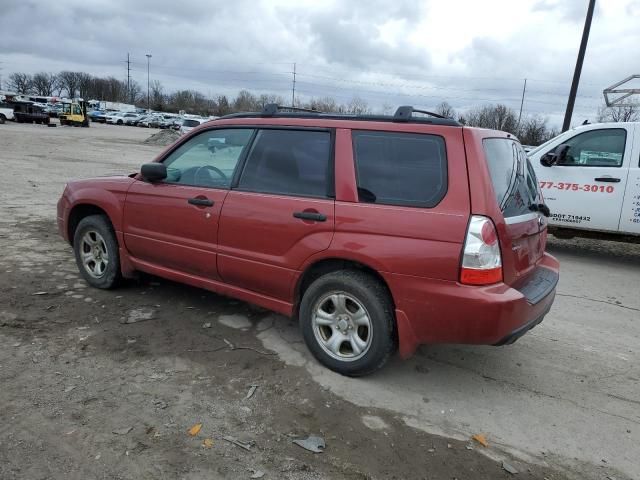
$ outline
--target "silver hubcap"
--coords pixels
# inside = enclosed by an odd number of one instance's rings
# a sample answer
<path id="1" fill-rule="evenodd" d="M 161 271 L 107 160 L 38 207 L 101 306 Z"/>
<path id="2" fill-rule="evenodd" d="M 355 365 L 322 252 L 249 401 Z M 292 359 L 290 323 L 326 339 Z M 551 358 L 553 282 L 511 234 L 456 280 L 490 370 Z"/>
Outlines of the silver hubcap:
<path id="1" fill-rule="evenodd" d="M 94 278 L 100 278 L 105 275 L 109 259 L 106 243 L 101 235 L 97 231 L 89 230 L 83 236 L 81 241 L 80 250 L 81 259 L 84 267 L 88 274 Z"/>
<path id="2" fill-rule="evenodd" d="M 333 292 L 324 296 L 317 302 L 313 311 L 313 330 L 316 339 L 325 352 L 333 358 L 342 361 L 354 361 L 365 355 L 370 347 L 372 339 L 372 327 L 369 315 L 362 303 L 352 296 L 344 292 Z"/>

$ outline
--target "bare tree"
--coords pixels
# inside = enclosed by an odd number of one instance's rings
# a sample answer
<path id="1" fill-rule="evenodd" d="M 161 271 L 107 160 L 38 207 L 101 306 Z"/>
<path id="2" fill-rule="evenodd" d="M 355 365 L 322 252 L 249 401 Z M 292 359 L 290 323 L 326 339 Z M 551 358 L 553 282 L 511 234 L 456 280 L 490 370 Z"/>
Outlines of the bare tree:
<path id="1" fill-rule="evenodd" d="M 33 83 L 33 79 L 31 75 L 24 73 L 18 72 L 9 75 L 6 85 L 8 90 L 13 91 L 18 94 L 27 94 L 31 91 Z"/>
<path id="2" fill-rule="evenodd" d="M 151 105 L 154 110 L 163 111 L 165 106 L 166 100 L 164 93 L 164 88 L 162 84 L 159 80 L 153 80 L 150 85 L 151 95 Z"/>
<path id="3" fill-rule="evenodd" d="M 543 143 L 554 136 L 551 131 L 548 130 L 546 119 L 536 116 L 524 118 L 521 122 L 517 135 L 523 145 L 529 145 L 536 146 Z"/>
<path id="4" fill-rule="evenodd" d="M 132 104 L 140 103 L 143 99 L 146 99 L 146 95 L 144 95 L 143 90 L 140 84 L 134 80 L 130 80 L 128 95 L 126 93 L 126 82 L 122 81 L 122 88 L 125 93 L 123 96 L 122 101 Z"/>
<path id="5" fill-rule="evenodd" d="M 506 106 L 501 104 L 495 105 L 487 105 L 468 112 L 465 118 L 466 124 L 472 126 L 505 131 L 516 134 L 517 117 L 514 111 Z"/>
<path id="6" fill-rule="evenodd" d="M 285 101 L 284 101 L 283 97 L 275 94 L 261 94 L 258 98 L 257 102 L 260 107 L 263 108 L 268 104 L 272 104 L 274 103 L 279 105 L 283 105 Z"/>
<path id="7" fill-rule="evenodd" d="M 218 116 L 223 116 L 228 114 L 232 112 L 231 106 L 228 98 L 224 95 L 219 95 L 215 101 L 214 114 Z"/>
<path id="8" fill-rule="evenodd" d="M 346 107 L 346 113 L 354 114 L 357 115 L 370 114 L 371 110 L 367 102 L 363 99 L 359 97 L 354 97 L 349 103 Z"/>
<path id="9" fill-rule="evenodd" d="M 79 97 L 88 100 L 88 96 L 90 92 L 92 84 L 92 75 L 82 72 L 75 72 Z"/>
<path id="10" fill-rule="evenodd" d="M 609 107 L 603 106 L 598 109 L 597 122 L 631 122 L 640 120 L 640 104 L 632 104 L 627 106 L 613 107 Z"/>
<path id="11" fill-rule="evenodd" d="M 434 113 L 436 113 L 446 118 L 454 119 L 456 116 L 456 112 L 454 108 L 448 103 L 446 101 L 442 101 L 436 108 Z"/>
<path id="12" fill-rule="evenodd" d="M 259 105 L 258 100 L 252 93 L 246 90 L 241 90 L 238 94 L 233 103 L 233 110 L 236 112 L 248 112 L 257 110 Z"/>
<path id="13" fill-rule="evenodd" d="M 36 95 L 47 96 L 53 96 L 54 90 L 57 80 L 57 75 L 52 73 L 42 72 L 38 72 L 33 77 L 33 90 Z"/>
<path id="14" fill-rule="evenodd" d="M 340 108 L 335 99 L 327 96 L 322 98 L 316 99 L 311 99 L 304 107 L 312 110 L 316 110 L 320 112 L 335 113 L 341 111 Z"/>
<path id="15" fill-rule="evenodd" d="M 74 98 L 78 89 L 78 78 L 76 72 L 68 71 L 63 71 L 58 74 L 58 76 L 61 88 L 66 91 L 69 98 Z"/>

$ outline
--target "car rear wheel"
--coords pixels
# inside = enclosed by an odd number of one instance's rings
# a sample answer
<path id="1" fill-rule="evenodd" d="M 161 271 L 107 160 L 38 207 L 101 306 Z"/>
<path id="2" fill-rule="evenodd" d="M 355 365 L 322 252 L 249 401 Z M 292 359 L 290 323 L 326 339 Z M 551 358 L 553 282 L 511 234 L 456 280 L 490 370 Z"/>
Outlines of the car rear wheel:
<path id="1" fill-rule="evenodd" d="M 97 288 L 106 289 L 114 288 L 119 282 L 121 278 L 118 243 L 112 227 L 107 217 L 103 215 L 91 215 L 82 219 L 79 223 L 74 234 L 74 251 L 77 265 L 81 274 L 90 285 Z"/>
<path id="2" fill-rule="evenodd" d="M 307 346 L 317 360 L 328 368 L 341 374 L 349 376 L 360 376 L 372 373 L 383 366 L 395 349 L 395 322 L 392 304 L 388 291 L 376 278 L 369 274 L 354 270 L 344 270 L 327 274 L 314 281 L 304 293 L 300 307 L 300 323 L 303 337 Z"/>
<path id="3" fill-rule="evenodd" d="M 6 120 L 6 117 L 2 114 L 0 114 L 0 124 L 4 124 Z"/>

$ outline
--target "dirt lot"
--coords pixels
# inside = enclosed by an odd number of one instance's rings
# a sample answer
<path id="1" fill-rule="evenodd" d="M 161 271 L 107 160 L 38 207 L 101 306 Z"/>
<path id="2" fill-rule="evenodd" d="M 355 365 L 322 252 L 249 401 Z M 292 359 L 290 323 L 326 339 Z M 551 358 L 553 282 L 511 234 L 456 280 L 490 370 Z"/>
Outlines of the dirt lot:
<path id="1" fill-rule="evenodd" d="M 495 479 L 512 477 L 502 467 L 502 460 L 518 470 L 517 478 L 553 479 L 570 478 L 638 478 L 640 469 L 636 446 L 640 443 L 640 369 L 638 360 L 640 248 L 590 242 L 553 242 L 551 248 L 563 260 L 563 278 L 556 306 L 547 321 L 516 344 L 506 348 L 444 346 L 423 348 L 408 362 L 393 361 L 383 372 L 364 379 L 346 379 L 319 367 L 307 354 L 295 325 L 288 320 L 252 306 L 189 287 L 146 276 L 115 291 L 90 290 L 79 277 L 70 248 L 56 235 L 55 203 L 67 179 L 133 171 L 162 148 L 141 143 L 153 131 L 131 127 L 53 128 L 9 123 L 0 127 L 0 370 L 0 479 L 148 479 L 252 478 L 295 479 Z M 325 437 L 325 453 L 311 454 L 291 441 L 311 434 Z M 473 433 L 485 433 L 490 445 L 487 449 L 469 439 Z M 137 323 L 122 323 L 141 314 L 151 318 Z M 192 437 L 187 430 L 201 422 L 201 431 Z M 240 446 L 223 439 L 231 436 L 244 443 Z"/>

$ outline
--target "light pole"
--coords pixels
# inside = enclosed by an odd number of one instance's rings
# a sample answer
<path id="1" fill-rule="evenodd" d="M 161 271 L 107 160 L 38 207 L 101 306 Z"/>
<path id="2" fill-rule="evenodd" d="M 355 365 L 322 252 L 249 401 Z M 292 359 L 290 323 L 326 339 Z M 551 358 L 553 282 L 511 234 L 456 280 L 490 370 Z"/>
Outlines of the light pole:
<path id="1" fill-rule="evenodd" d="M 148 66 L 147 71 L 148 69 L 147 96 L 147 110 L 150 111 L 150 78 L 149 74 L 150 70 L 150 58 L 153 56 L 150 54 L 146 54 Z"/>

